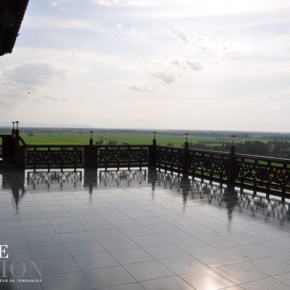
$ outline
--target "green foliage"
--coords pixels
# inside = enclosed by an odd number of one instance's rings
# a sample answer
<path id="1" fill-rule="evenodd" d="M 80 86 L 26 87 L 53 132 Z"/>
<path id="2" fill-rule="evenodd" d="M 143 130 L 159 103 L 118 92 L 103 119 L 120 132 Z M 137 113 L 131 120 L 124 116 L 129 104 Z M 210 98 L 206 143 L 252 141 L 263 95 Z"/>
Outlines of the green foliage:
<path id="1" fill-rule="evenodd" d="M 289 157 L 290 151 L 290 146 L 288 141 L 272 141 L 262 138 L 258 139 L 250 138 L 236 138 L 235 143 L 237 148 L 236 152 L 241 153 L 273 156 L 282 157 Z M 27 144 L 62 145 L 89 145 L 90 133 L 79 134 L 79 132 L 73 132 L 69 133 L 63 132 L 61 134 L 57 133 L 41 133 L 35 132 L 32 134 L 29 132 L 21 134 Z M 134 145 L 147 145 L 152 144 L 153 135 L 149 132 L 136 132 L 102 132 L 93 134 L 94 144 L 101 145 L 129 144 Z M 229 151 L 232 141 L 231 137 L 221 137 L 206 135 L 198 135 L 194 136 L 190 136 L 188 141 L 191 148 L 225 151 Z M 161 133 L 156 135 L 157 145 L 174 146 L 179 147 L 184 146 L 185 139 L 183 135 Z"/>
<path id="2" fill-rule="evenodd" d="M 60 144 L 74 145 L 78 144 L 82 145 L 89 144 L 90 134 L 70 133 L 35 133 L 31 136 L 28 137 L 28 133 L 22 133 L 21 135 L 27 144 L 49 144 L 47 145 L 55 144 L 57 145 Z M 143 145 L 152 144 L 153 137 L 151 133 L 144 133 L 146 132 L 138 133 L 137 132 L 131 133 L 115 133 L 102 132 L 102 133 L 93 135 L 94 142 L 102 140 L 104 145 L 108 143 L 113 140 L 117 142 L 117 144 L 122 144 L 124 143 L 134 145 Z M 199 144 L 210 148 L 215 147 L 222 147 L 223 143 L 231 142 L 231 138 L 222 138 L 211 136 L 190 136 L 189 141 L 192 145 Z M 156 135 L 157 144 L 162 145 L 168 145 L 180 147 L 184 144 L 185 140 L 183 135 L 161 134 Z M 236 139 L 237 142 L 245 141 L 245 139 Z"/>

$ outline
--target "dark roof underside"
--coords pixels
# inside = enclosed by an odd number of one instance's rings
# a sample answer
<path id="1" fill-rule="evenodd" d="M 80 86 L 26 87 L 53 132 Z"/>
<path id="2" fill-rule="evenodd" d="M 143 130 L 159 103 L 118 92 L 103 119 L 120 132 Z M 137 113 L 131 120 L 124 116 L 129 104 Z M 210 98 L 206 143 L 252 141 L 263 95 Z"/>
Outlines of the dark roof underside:
<path id="1" fill-rule="evenodd" d="M 0 0 L 0 56 L 1 56 L 7 53 L 11 53 L 14 47 L 20 28 L 22 22 L 28 5 L 29 0 Z"/>

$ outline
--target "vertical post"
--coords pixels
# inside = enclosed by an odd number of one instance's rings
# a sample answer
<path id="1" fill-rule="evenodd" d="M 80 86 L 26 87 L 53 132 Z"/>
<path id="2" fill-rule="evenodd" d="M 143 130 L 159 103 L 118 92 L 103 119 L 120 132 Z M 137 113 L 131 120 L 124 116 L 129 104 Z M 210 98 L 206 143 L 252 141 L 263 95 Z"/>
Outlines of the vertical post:
<path id="1" fill-rule="evenodd" d="M 21 169 L 25 168 L 25 146 L 19 146 L 16 152 L 15 153 L 16 166 Z"/>
<path id="2" fill-rule="evenodd" d="M 17 121 L 13 122 L 13 123 L 16 123 L 16 127 L 15 129 L 14 126 L 14 124 L 13 124 L 13 128 L 14 128 L 12 131 L 14 131 L 13 138 L 13 157 L 16 162 L 17 162 L 19 146 L 19 131 L 18 124 L 19 126 L 19 121 Z"/>
<path id="3" fill-rule="evenodd" d="M 94 146 L 93 143 L 93 139 L 92 137 L 93 131 L 90 131 L 90 134 L 89 145 L 86 145 L 84 148 L 84 167 L 87 168 L 97 167 L 97 146 Z"/>
<path id="4" fill-rule="evenodd" d="M 235 135 L 232 135 L 232 144 L 230 150 L 228 162 L 227 171 L 227 176 L 228 184 L 234 184 L 235 182 L 236 176 L 237 164 L 235 152 Z"/>
<path id="5" fill-rule="evenodd" d="M 154 130 L 153 135 L 152 145 L 149 146 L 148 157 L 148 163 L 149 167 L 156 167 L 157 163 L 157 145 L 156 134 L 157 134 Z"/>
<path id="6" fill-rule="evenodd" d="M 12 131 L 12 136 L 16 135 L 15 134 L 15 122 L 12 122 L 13 126 Z"/>
<path id="7" fill-rule="evenodd" d="M 188 139 L 189 135 L 187 132 L 185 135 L 185 140 L 183 154 L 183 166 L 182 170 L 184 174 L 188 174 L 189 172 L 190 166 L 189 149 L 189 144 Z"/>
<path id="8" fill-rule="evenodd" d="M 18 124 L 19 126 L 19 121 L 15 121 L 16 125 L 16 127 L 15 134 L 18 139 L 19 137 L 19 131 Z"/>
<path id="9" fill-rule="evenodd" d="M 91 147 L 93 144 L 93 131 L 90 131 L 90 138 L 89 143 Z"/>

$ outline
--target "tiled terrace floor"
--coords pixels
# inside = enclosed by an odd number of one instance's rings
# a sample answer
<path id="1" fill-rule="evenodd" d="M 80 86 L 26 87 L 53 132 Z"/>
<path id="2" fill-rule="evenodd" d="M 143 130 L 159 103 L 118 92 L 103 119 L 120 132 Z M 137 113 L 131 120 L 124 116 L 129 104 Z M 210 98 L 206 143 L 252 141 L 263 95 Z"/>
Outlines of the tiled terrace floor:
<path id="1" fill-rule="evenodd" d="M 95 172 L 87 172 L 74 178 L 69 173 L 61 178 L 56 174 L 49 177 L 43 173 L 36 177 L 26 172 L 16 172 L 11 170 L 0 173 L 0 245 L 8 245 L 9 265 L 6 265 L 7 276 L 13 277 L 9 270 L 16 260 L 22 260 L 14 270 L 14 274 L 21 275 L 21 264 L 29 265 L 32 259 L 37 265 L 41 265 L 41 283 L 0 283 L 0 289 L 85 290 L 90 289 L 125 290 L 202 290 L 225 289 L 232 290 L 251 289 L 290 289 L 290 225 L 287 220 L 289 207 L 287 203 L 283 206 L 278 199 L 270 201 L 249 195 L 242 195 L 232 190 L 204 184 L 198 181 L 184 180 L 164 174 L 158 174 L 146 171 L 128 173 L 108 174 L 97 180 Z M 3 276 L 4 259 L 1 259 L 1 276 Z M 33 272 L 32 277 L 37 279 L 37 274 Z"/>

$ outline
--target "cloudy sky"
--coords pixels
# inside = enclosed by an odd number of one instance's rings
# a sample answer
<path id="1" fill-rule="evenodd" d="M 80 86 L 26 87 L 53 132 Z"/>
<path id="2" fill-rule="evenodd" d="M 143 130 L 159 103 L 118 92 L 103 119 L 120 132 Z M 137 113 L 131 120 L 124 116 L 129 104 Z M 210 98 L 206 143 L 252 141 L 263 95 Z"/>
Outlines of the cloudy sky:
<path id="1" fill-rule="evenodd" d="M 0 121 L 18 120 L 25 122 L 56 124 L 84 124 L 96 127 L 123 128 L 237 130 L 290 132 L 290 1 L 280 0 L 31 0 L 13 53 L 0 57 Z"/>

